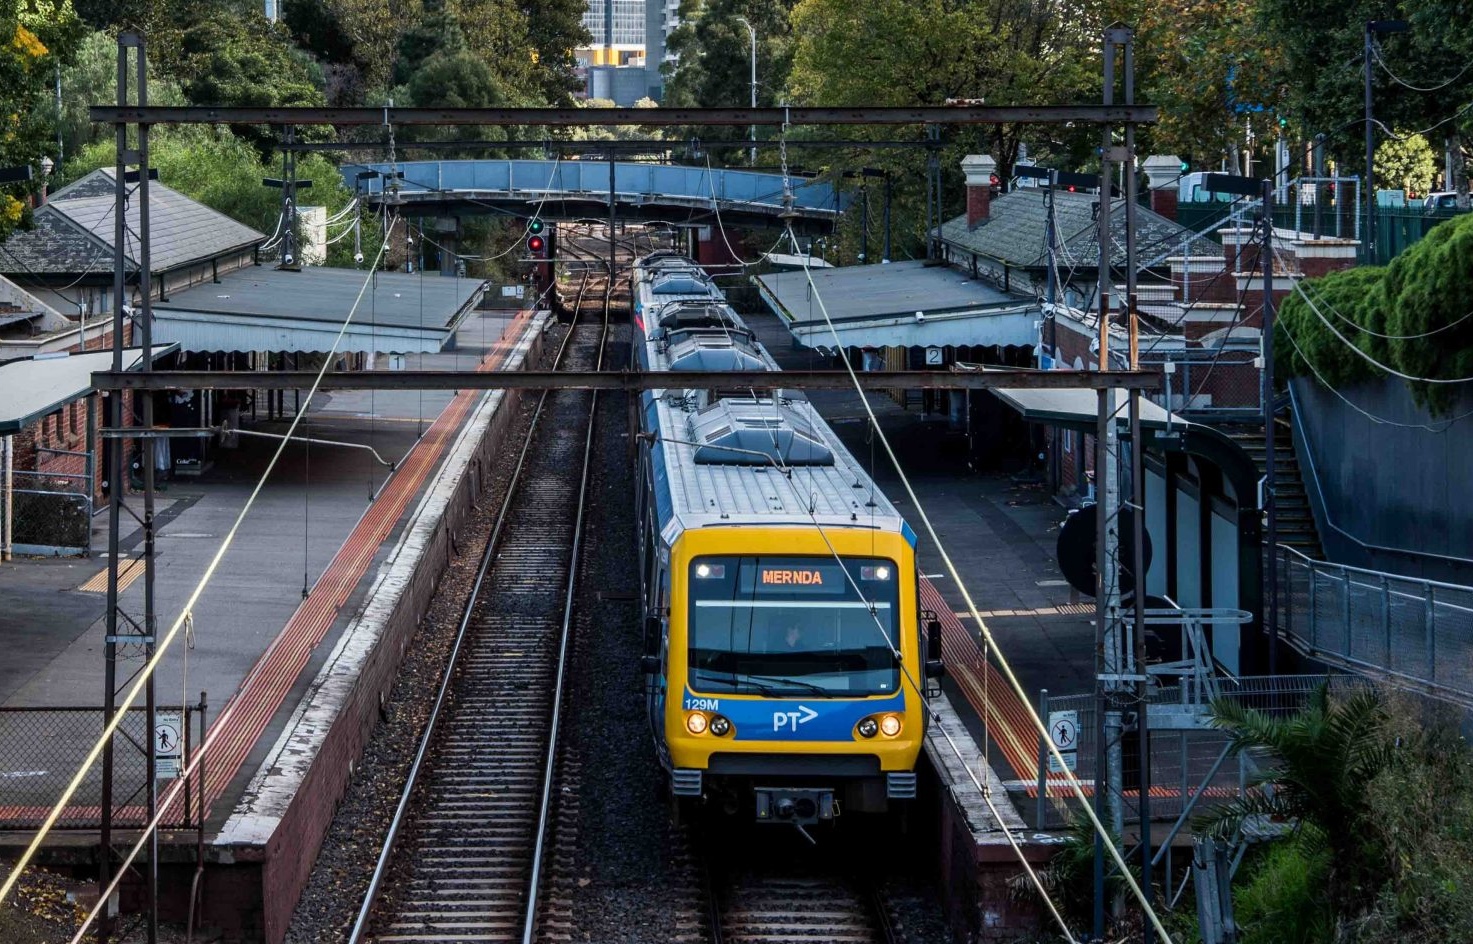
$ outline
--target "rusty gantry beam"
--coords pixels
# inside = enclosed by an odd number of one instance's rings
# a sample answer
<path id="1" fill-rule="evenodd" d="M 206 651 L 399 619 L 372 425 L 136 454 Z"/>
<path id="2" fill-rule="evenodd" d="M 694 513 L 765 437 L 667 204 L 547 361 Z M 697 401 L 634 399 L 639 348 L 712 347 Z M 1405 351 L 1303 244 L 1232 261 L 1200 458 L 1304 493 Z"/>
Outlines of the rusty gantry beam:
<path id="1" fill-rule="evenodd" d="M 755 371 L 725 372 L 680 371 L 660 372 L 608 371 L 332 371 L 323 374 L 319 388 L 326 390 L 590 389 L 604 390 L 697 389 L 710 387 L 799 390 L 849 389 L 854 382 L 847 371 L 796 370 L 777 372 Z M 1132 389 L 1153 392 L 1161 387 L 1160 374 L 1133 371 L 1001 370 L 974 372 L 882 371 L 858 373 L 860 386 L 868 390 L 1033 388 L 1038 389 Z M 105 371 L 92 374 L 97 390 L 309 389 L 317 379 L 316 371 L 158 371 L 149 373 Z"/>
<path id="2" fill-rule="evenodd" d="M 193 124 L 236 124 L 366 126 L 409 126 L 413 125 L 579 127 L 597 126 L 852 125 L 976 124 L 1153 123 L 1158 118 L 1155 105 L 973 106 L 758 108 L 618 108 L 602 109 L 556 108 L 235 107 L 185 106 L 126 107 L 93 105 L 88 113 L 93 122 L 113 124 L 136 123 L 154 125 Z"/>

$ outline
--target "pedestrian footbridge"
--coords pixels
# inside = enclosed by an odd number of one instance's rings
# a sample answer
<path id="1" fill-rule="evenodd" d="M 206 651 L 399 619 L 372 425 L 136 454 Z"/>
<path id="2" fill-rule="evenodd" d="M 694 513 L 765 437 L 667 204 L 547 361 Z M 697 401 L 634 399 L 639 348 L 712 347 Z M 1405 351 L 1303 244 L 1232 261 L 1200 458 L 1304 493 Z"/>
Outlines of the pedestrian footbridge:
<path id="1" fill-rule="evenodd" d="M 783 176 L 773 173 L 660 164 L 579 160 L 448 160 L 344 165 L 342 171 L 349 186 L 358 188 L 370 204 L 398 200 L 404 213 L 449 216 L 500 213 L 525 216 L 535 212 L 550 219 L 607 218 L 612 197 L 619 220 L 710 225 L 720 213 L 721 223 L 737 225 L 776 225 L 784 209 Z M 828 182 L 800 177 L 791 177 L 794 225 L 828 223 L 846 207 L 849 198 Z M 391 169 L 403 174 L 397 193 L 384 193 Z"/>

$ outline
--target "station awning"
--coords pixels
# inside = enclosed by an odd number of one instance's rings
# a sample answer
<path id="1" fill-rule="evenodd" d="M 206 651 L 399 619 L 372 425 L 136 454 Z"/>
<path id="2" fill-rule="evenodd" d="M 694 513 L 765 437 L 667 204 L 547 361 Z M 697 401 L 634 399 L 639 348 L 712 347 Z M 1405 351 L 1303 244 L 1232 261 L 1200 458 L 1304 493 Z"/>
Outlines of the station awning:
<path id="1" fill-rule="evenodd" d="M 1017 410 L 1025 420 L 1093 432 L 1097 428 L 1098 414 L 1098 392 L 1094 390 L 1070 389 L 995 388 L 990 391 L 1005 403 Z M 1167 427 L 1168 415 L 1166 410 L 1143 395 L 1140 400 L 1140 415 L 1143 429 L 1163 430 Z M 1179 415 L 1170 415 L 1170 421 L 1173 426 L 1184 429 L 1190 423 Z M 1126 393 L 1120 390 L 1117 394 L 1117 405 L 1124 415 Z"/>
<path id="2" fill-rule="evenodd" d="M 359 270 L 307 266 L 298 272 L 261 266 L 251 266 L 221 275 L 219 280 L 171 291 L 168 300 L 153 304 L 155 337 L 178 343 L 184 352 L 244 352 L 259 351 L 311 353 L 335 350 L 340 353 L 433 353 L 447 349 L 461 320 L 483 297 L 486 283 L 478 279 L 452 278 L 433 273 L 377 273 L 364 288 L 368 273 Z M 351 310 L 352 318 L 345 330 L 342 325 Z"/>
<path id="3" fill-rule="evenodd" d="M 17 433 L 36 421 L 76 400 L 93 392 L 92 373 L 112 369 L 112 350 L 43 356 L 0 364 L 0 436 Z M 124 370 L 135 370 L 142 356 L 141 348 L 124 351 Z M 178 345 L 154 345 L 154 357 L 159 358 L 176 350 Z"/>
<path id="4" fill-rule="evenodd" d="M 897 263 L 772 272 L 756 276 L 756 283 L 766 304 L 785 322 L 795 339 L 805 346 L 828 349 L 857 347 L 862 348 L 950 346 L 1030 346 L 1036 343 L 1039 306 L 1033 297 L 1004 291 L 954 269 L 917 260 Z"/>

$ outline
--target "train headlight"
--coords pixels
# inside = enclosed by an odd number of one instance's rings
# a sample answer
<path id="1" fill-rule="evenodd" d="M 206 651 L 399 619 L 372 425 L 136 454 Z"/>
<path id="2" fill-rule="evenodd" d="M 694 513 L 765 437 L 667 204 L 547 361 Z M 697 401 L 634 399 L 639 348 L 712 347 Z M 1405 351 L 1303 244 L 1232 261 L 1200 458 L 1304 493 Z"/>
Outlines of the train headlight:
<path id="1" fill-rule="evenodd" d="M 878 732 L 879 728 L 879 724 L 875 718 L 871 717 L 866 717 L 859 722 L 857 726 L 858 733 L 863 737 L 868 738 L 874 737 Z"/>
<path id="2" fill-rule="evenodd" d="M 705 733 L 708 728 L 708 720 L 705 714 L 698 712 L 693 712 L 688 714 L 685 722 L 687 729 L 691 734 L 700 735 Z"/>
<path id="3" fill-rule="evenodd" d="M 902 720 L 900 716 L 896 714 L 886 714 L 880 717 L 879 724 L 880 731 L 884 736 L 893 738 L 899 734 L 902 728 Z"/>
<path id="4" fill-rule="evenodd" d="M 731 732 L 732 726 L 730 720 L 719 714 L 715 714 L 710 718 L 709 729 L 712 734 L 719 737 L 725 736 Z"/>

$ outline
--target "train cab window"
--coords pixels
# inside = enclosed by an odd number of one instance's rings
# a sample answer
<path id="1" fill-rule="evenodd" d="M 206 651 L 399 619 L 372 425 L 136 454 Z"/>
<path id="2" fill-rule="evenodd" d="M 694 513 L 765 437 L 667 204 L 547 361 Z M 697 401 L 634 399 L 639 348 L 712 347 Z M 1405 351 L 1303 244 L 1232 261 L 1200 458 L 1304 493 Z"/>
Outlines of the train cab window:
<path id="1" fill-rule="evenodd" d="M 725 556 L 693 560 L 689 573 L 688 655 L 689 685 L 694 692 L 816 697 L 853 697 L 893 693 L 899 685 L 899 669 L 893 654 L 898 645 L 898 573 L 893 561 L 873 558 L 789 557 Z"/>

